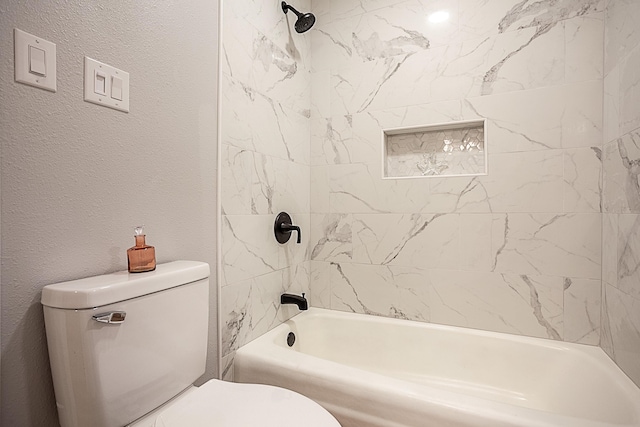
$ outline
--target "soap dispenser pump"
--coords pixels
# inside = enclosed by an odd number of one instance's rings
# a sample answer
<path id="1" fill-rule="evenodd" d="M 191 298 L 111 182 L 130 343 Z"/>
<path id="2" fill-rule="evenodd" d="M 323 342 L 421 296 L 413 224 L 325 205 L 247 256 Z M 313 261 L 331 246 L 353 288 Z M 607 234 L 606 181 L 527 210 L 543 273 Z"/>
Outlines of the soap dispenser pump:
<path id="1" fill-rule="evenodd" d="M 128 264 L 128 271 L 131 273 L 138 273 L 152 271 L 156 269 L 155 247 L 151 246 L 145 244 L 145 234 L 143 234 L 143 226 L 137 226 L 135 229 L 135 245 L 127 250 Z"/>

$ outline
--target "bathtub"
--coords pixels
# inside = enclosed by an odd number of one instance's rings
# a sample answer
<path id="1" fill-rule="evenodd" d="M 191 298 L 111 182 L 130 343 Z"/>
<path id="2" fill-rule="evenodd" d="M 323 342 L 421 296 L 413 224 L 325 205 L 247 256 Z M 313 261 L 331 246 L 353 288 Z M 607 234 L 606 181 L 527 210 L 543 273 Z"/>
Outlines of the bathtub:
<path id="1" fill-rule="evenodd" d="M 312 398 L 331 412 L 344 427 L 515 426 L 548 427 L 568 426 L 583 427 L 640 426 L 640 390 L 608 357 L 600 348 L 512 335 L 311 308 L 238 350 L 234 362 L 234 381 L 269 384 L 291 389 Z M 286 342 L 290 331 L 296 335 L 295 343 L 290 348 Z"/>

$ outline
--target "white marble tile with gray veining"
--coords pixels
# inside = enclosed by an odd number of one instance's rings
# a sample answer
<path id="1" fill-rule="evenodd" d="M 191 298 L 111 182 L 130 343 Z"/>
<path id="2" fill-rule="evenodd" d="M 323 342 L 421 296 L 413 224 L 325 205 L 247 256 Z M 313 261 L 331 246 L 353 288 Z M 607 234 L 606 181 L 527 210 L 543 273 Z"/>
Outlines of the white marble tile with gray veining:
<path id="1" fill-rule="evenodd" d="M 540 150 L 557 148 L 586 147 L 599 145 L 602 140 L 602 85 L 600 80 L 580 83 L 542 88 L 532 90 L 512 92 L 474 98 L 465 100 L 465 116 L 479 116 L 488 118 L 490 139 L 488 147 L 491 153 Z"/>
<path id="2" fill-rule="evenodd" d="M 602 40 L 602 15 L 596 12 L 600 9 L 591 2 L 584 2 L 581 8 L 566 1 L 553 3 L 564 3 L 564 8 L 556 10 L 557 5 L 549 2 L 538 2 L 534 5 L 517 4 L 512 11 L 500 21 L 497 27 L 501 36 L 489 35 L 464 42 L 459 56 L 451 65 L 466 74 L 482 72 L 480 81 L 473 82 L 474 92 L 483 95 L 494 93 L 554 85 L 569 82 L 585 81 L 600 78 L 602 74 L 601 55 L 597 49 L 593 49 L 593 43 L 599 44 Z M 491 7 L 487 7 L 482 13 L 490 13 Z M 461 22 L 461 31 L 464 32 L 465 25 Z M 543 16 L 535 16 L 538 12 L 543 12 Z"/>
<path id="3" fill-rule="evenodd" d="M 432 285 L 431 308 L 431 321 L 437 323 L 532 336 L 561 340 L 563 336 L 562 296 L 563 290 L 562 278 L 520 274 L 504 274 L 485 272 L 470 272 L 439 270 L 431 270 L 430 274 Z"/>
<path id="4" fill-rule="evenodd" d="M 469 37 L 486 37 L 492 35 L 516 30 L 520 28 L 554 26 L 564 20 L 579 16 L 601 12 L 604 10 L 604 0 L 545 0 L 541 1 L 527 0 L 522 1 L 506 0 L 497 1 L 477 0 L 459 0 L 459 12 L 460 32 Z"/>
<path id="5" fill-rule="evenodd" d="M 619 214 L 602 213 L 602 281 L 611 285 L 617 286 L 618 266 L 618 228 Z"/>
<path id="6" fill-rule="evenodd" d="M 347 22 L 344 18 L 340 20 L 324 20 L 318 23 L 310 35 L 311 41 L 311 49 L 313 53 L 311 60 L 311 68 L 313 72 L 327 72 L 347 66 L 352 61 L 353 55 L 353 49 L 348 40 L 343 40 L 337 37 L 335 28 Z"/>
<path id="7" fill-rule="evenodd" d="M 640 46 L 636 46 L 620 63 L 619 78 L 620 87 L 619 92 L 620 97 L 619 106 L 620 131 L 623 135 L 629 132 L 637 132 L 640 127 L 640 110 L 638 106 L 640 103 Z"/>
<path id="8" fill-rule="evenodd" d="M 327 166 L 330 203 L 330 212 L 355 213 L 421 212 L 424 210 L 428 211 L 430 200 L 428 180 L 382 180 L 381 163 L 374 164 L 361 164 L 331 165 Z"/>
<path id="9" fill-rule="evenodd" d="M 506 92 L 562 84 L 565 80 L 565 35 L 563 25 L 547 26 L 526 28 L 513 33 L 503 34 L 487 39 L 466 41 L 463 45 L 460 57 L 453 64 L 466 72 L 475 69 L 476 75 L 482 73 L 481 80 L 475 79 L 472 94 L 488 95 L 493 93 Z"/>
<path id="10" fill-rule="evenodd" d="M 493 262 L 492 271 L 507 273 L 569 277 L 593 279 L 601 279 L 601 223 L 600 214 L 594 213 L 574 214 L 528 213 L 495 214 L 492 235 L 492 252 Z"/>
<path id="11" fill-rule="evenodd" d="M 372 215 L 354 214 L 353 219 L 353 261 L 361 263 L 387 265 L 396 265 L 429 268 L 460 268 L 460 259 L 459 219 L 458 215 L 436 214 L 387 214 L 383 215 L 379 214 Z"/>
<path id="12" fill-rule="evenodd" d="M 372 163 L 380 160 L 382 153 L 382 130 L 403 127 L 412 127 L 434 125 L 472 119 L 483 118 L 476 115 L 463 115 L 461 101 L 446 101 L 435 103 L 425 104 L 356 114 L 352 116 L 353 130 L 353 138 L 349 147 L 351 163 Z"/>
<path id="13" fill-rule="evenodd" d="M 488 163 L 488 175 L 469 178 L 431 178 L 431 193 L 434 203 L 429 208 L 437 207 L 452 212 L 562 212 L 563 150 L 546 150 L 540 151 L 513 153 L 489 154 Z"/>
<path id="14" fill-rule="evenodd" d="M 622 214 L 618 216 L 617 251 L 617 279 L 616 283 L 611 283 L 623 292 L 640 300 L 640 215 L 636 214 Z"/>
<path id="15" fill-rule="evenodd" d="M 221 362 L 221 367 L 220 378 L 225 381 L 234 382 L 234 368 L 233 370 L 234 365 L 235 351 L 233 351 L 222 357 Z"/>
<path id="16" fill-rule="evenodd" d="M 302 292 L 309 293 L 309 268 L 308 263 L 302 263 L 221 288 L 222 313 L 222 354 L 226 355 L 270 330 L 276 326 L 299 312 L 297 306 L 280 305 L 280 295 L 285 292 L 300 294 Z"/>
<path id="17" fill-rule="evenodd" d="M 563 211 L 563 150 L 547 150 L 545 151 L 489 155 L 489 175 L 470 178 L 440 178 L 401 180 L 380 180 L 380 165 L 337 165 L 328 167 L 331 211 L 355 213 L 426 212 L 557 212 Z"/>
<path id="18" fill-rule="evenodd" d="M 443 53 L 436 49 L 430 49 L 419 54 L 395 56 L 346 67 L 333 72 L 331 76 L 331 109 L 333 114 L 345 115 L 391 107 L 396 107 L 411 104 L 424 103 L 429 99 L 431 83 L 435 74 L 438 63 L 443 61 L 436 55 Z M 407 81 L 412 81 L 411 87 L 403 83 Z"/>
<path id="19" fill-rule="evenodd" d="M 251 213 L 251 183 L 252 175 L 248 172 L 252 169 L 254 152 L 242 149 L 226 144 L 222 144 L 221 157 L 221 195 L 222 213 L 225 215 L 242 215 Z"/>
<path id="20" fill-rule="evenodd" d="M 592 279 L 564 278 L 564 308 L 563 312 L 564 320 L 564 340 L 566 341 L 594 345 L 598 345 L 600 340 L 601 293 L 601 281 Z"/>
<path id="21" fill-rule="evenodd" d="M 290 214 L 310 212 L 309 179 L 309 166 L 303 165 L 293 162 L 267 156 L 256 153 L 251 167 L 252 185 L 251 214 L 276 214 L 282 210 L 287 210 Z"/>
<path id="22" fill-rule="evenodd" d="M 473 271 L 491 271 L 493 258 L 491 257 L 492 239 L 492 227 L 494 214 L 489 214 L 476 213 L 472 214 L 459 214 L 460 228 L 460 264 L 459 269 Z"/>
<path id="23" fill-rule="evenodd" d="M 222 286 L 235 283 L 265 274 L 274 272 L 290 266 L 300 264 L 308 259 L 308 251 L 310 223 L 309 214 L 297 214 L 292 216 L 294 223 L 302 228 L 302 244 L 295 244 L 295 236 L 286 244 L 279 244 L 274 237 L 273 226 L 276 215 L 225 215 L 222 219 Z"/>
<path id="24" fill-rule="evenodd" d="M 324 118 L 328 118 L 332 116 L 330 94 L 331 82 L 331 75 L 328 70 L 311 72 L 311 113 L 310 117 L 314 120 Z"/>
<path id="25" fill-rule="evenodd" d="M 603 102 L 603 140 L 605 144 L 615 140 L 621 136 L 620 129 L 621 129 L 620 122 L 620 67 L 616 66 L 606 74 L 604 79 Z"/>
<path id="26" fill-rule="evenodd" d="M 331 295 L 331 308 L 336 310 L 420 321 L 430 321 L 429 307 L 430 284 L 428 278 L 428 271 L 420 268 L 410 267 L 341 263 L 331 263 L 330 265 Z"/>
<path id="27" fill-rule="evenodd" d="M 615 359 L 615 355 L 613 346 L 611 326 L 609 320 L 609 316 L 607 300 L 607 293 L 613 292 L 609 288 L 617 289 L 604 282 L 602 283 L 601 302 L 601 313 L 600 346 L 614 361 Z"/>
<path id="28" fill-rule="evenodd" d="M 626 135 L 619 139 L 604 145 L 604 177 L 603 181 L 604 203 L 605 212 L 614 213 L 640 213 L 640 167 L 640 130 Z"/>
<path id="29" fill-rule="evenodd" d="M 486 39 L 475 39 L 417 52 L 369 61 L 361 64 L 348 66 L 332 72 L 332 109 L 335 114 L 348 114 L 444 100 L 457 99 L 564 84 L 565 78 L 564 28 L 561 24 L 537 36 L 536 28 L 528 28 L 512 33 L 493 36 Z"/>
<path id="30" fill-rule="evenodd" d="M 566 71 L 566 82 L 573 82 L 603 79 L 603 60 L 604 54 L 603 50 L 599 48 L 602 45 L 604 36 L 604 13 L 595 13 L 578 17 L 564 21 L 565 33 L 565 47 L 566 57 L 565 61 Z"/>
<path id="31" fill-rule="evenodd" d="M 251 13 L 246 13 L 240 17 L 238 7 L 224 7 L 223 31 L 222 58 L 223 72 L 232 76 L 247 86 L 299 112 L 309 111 L 309 100 L 310 80 L 308 71 L 310 66 L 309 59 L 305 65 L 302 55 L 294 43 L 298 43 L 303 51 L 308 52 L 311 44 L 300 37 L 295 41 L 291 40 L 291 46 L 287 45 L 283 36 L 275 33 L 274 29 L 287 30 L 286 18 L 281 9 L 278 14 L 273 14 L 278 10 L 272 10 L 270 16 L 256 17 L 261 6 L 255 5 L 257 9 Z M 255 23 L 262 23 L 264 32 L 256 28 Z M 273 39 L 280 39 L 281 43 L 275 43 Z M 303 55 L 308 57 L 310 52 Z"/>
<path id="32" fill-rule="evenodd" d="M 563 139 L 562 143 L 564 148 L 583 147 L 588 147 L 601 145 L 603 136 L 603 89 L 601 80 L 594 80 L 575 84 L 565 85 L 565 109 L 562 115 L 562 125 Z"/>
<path id="33" fill-rule="evenodd" d="M 221 319 L 222 323 L 220 332 L 222 345 L 221 351 L 221 355 L 225 356 L 234 351 L 248 341 L 248 337 L 251 330 L 251 323 L 252 309 L 250 296 L 252 288 L 255 284 L 251 278 L 249 280 L 232 285 L 222 287 L 220 292 L 221 304 Z"/>
<path id="34" fill-rule="evenodd" d="M 640 3 L 635 0 L 609 0 L 606 4 L 605 15 L 607 23 L 605 30 L 605 45 L 604 52 L 605 56 L 604 61 L 605 72 L 609 73 L 620 61 L 625 56 L 637 46 L 640 44 L 640 29 L 637 23 L 640 22 Z"/>
<path id="35" fill-rule="evenodd" d="M 382 129 L 431 125 L 467 120 L 487 118 L 489 139 L 487 147 L 491 153 L 530 151 L 575 147 L 587 147 L 599 145 L 602 140 L 602 83 L 588 82 L 470 98 L 460 101 L 444 101 L 356 114 L 352 115 L 354 144 L 358 144 L 357 149 L 352 149 L 351 157 L 354 162 L 373 161 L 379 159 L 380 140 Z"/>
<path id="36" fill-rule="evenodd" d="M 353 125 L 352 116 L 349 115 L 345 116 L 335 116 L 327 118 L 317 117 L 312 117 L 311 128 L 311 157 L 313 164 L 337 164 L 352 163 L 352 151 L 354 150 Z"/>
<path id="37" fill-rule="evenodd" d="M 309 302 L 312 307 L 331 309 L 331 289 L 330 282 L 331 266 L 329 262 L 319 261 L 310 261 L 310 289 Z"/>
<path id="38" fill-rule="evenodd" d="M 222 73 L 221 77 L 220 96 L 225 107 L 221 111 L 221 143 L 230 145 L 245 150 L 255 151 L 260 144 L 259 135 L 256 135 L 253 123 L 248 122 L 257 95 L 254 90 L 229 75 Z"/>
<path id="39" fill-rule="evenodd" d="M 352 215 L 346 214 L 331 214 L 319 215 L 315 214 L 311 216 L 311 230 L 310 259 L 314 261 L 350 261 L 353 255 L 352 232 L 352 225 L 353 219 Z"/>
<path id="40" fill-rule="evenodd" d="M 448 177 L 444 178 L 436 177 L 430 178 L 430 198 L 431 204 L 426 207 L 422 212 L 448 212 L 471 213 L 488 213 L 492 211 L 488 190 L 483 182 L 477 177 Z M 491 168 L 489 173 L 492 173 Z"/>
<path id="41" fill-rule="evenodd" d="M 310 205 L 311 211 L 315 214 L 326 213 L 330 212 L 330 189 L 328 171 L 328 166 L 310 166 Z"/>
<path id="42" fill-rule="evenodd" d="M 602 196 L 601 182 L 602 162 L 602 151 L 600 147 L 592 147 L 588 148 L 569 149 L 564 151 L 564 212 L 601 212 Z"/>
<path id="43" fill-rule="evenodd" d="M 300 295 L 303 293 L 308 296 L 310 292 L 310 281 L 311 267 L 309 261 L 305 260 L 282 270 L 282 275 L 280 281 L 281 287 L 276 293 L 275 297 L 277 301 L 278 310 L 277 311 L 277 316 L 279 323 L 283 322 L 300 313 L 298 306 L 293 304 L 280 304 L 280 295 L 285 292 Z"/>
<path id="44" fill-rule="evenodd" d="M 273 236 L 273 225 L 274 217 L 270 215 L 225 215 L 222 219 L 222 231 L 221 235 L 222 241 L 222 284 L 224 285 L 236 283 L 260 275 L 277 271 L 280 267 L 280 249 L 277 242 Z"/>
<path id="45" fill-rule="evenodd" d="M 614 214 L 618 213 L 629 212 L 628 202 L 626 198 L 627 178 L 628 177 L 619 149 L 620 140 L 614 140 L 604 145 L 603 150 L 603 212 Z"/>
<path id="46" fill-rule="evenodd" d="M 604 324 L 607 329 L 606 339 L 603 346 L 621 368 L 636 384 L 640 386 L 640 365 L 638 361 L 640 357 L 640 300 L 632 297 L 611 286 L 606 286 L 605 311 L 607 317 Z"/>
<path id="47" fill-rule="evenodd" d="M 471 116 L 486 117 L 489 137 L 487 146 L 491 153 L 497 153 L 554 149 L 562 147 L 562 119 L 566 109 L 566 94 L 562 87 L 553 87 L 523 91 L 511 92 L 472 98 L 464 100 L 464 117 Z M 517 108 L 512 107 L 517 104 Z"/>
<path id="48" fill-rule="evenodd" d="M 323 0 L 330 2 L 331 15 L 332 19 L 338 19 L 342 17 L 349 17 L 373 11 L 385 7 L 404 2 L 405 0 Z"/>
<path id="49" fill-rule="evenodd" d="M 223 74 L 222 78 L 221 95 L 225 106 L 222 110 L 222 143 L 303 164 L 309 164 L 309 156 L 310 122 L 308 117 L 303 116 L 232 78 Z"/>
<path id="50" fill-rule="evenodd" d="M 330 0 L 311 0 L 311 11 L 318 17 L 322 17 L 326 19 L 331 19 L 332 7 Z"/>
<path id="51" fill-rule="evenodd" d="M 340 58 L 347 58 L 349 62 L 338 60 L 336 66 L 341 66 L 356 62 L 367 61 L 422 51 L 434 46 L 439 46 L 448 44 L 457 39 L 458 34 L 457 11 L 457 0 L 444 0 L 427 2 L 415 0 L 408 0 L 351 18 L 341 20 L 325 27 L 323 36 L 330 41 L 324 45 Z M 428 19 L 432 13 L 444 9 L 448 14 L 448 19 L 435 23 Z"/>
<path id="52" fill-rule="evenodd" d="M 294 14 L 290 12 L 284 14 L 281 6 L 281 2 L 277 1 L 273 2 L 265 2 L 261 0 L 252 0 L 250 7 L 250 13 L 246 14 L 246 19 L 263 34 L 269 35 L 270 39 L 282 50 L 299 63 L 301 63 L 304 69 L 308 70 L 310 66 L 311 56 L 310 33 L 299 34 L 295 32 L 294 25 L 296 18 Z M 310 0 L 300 0 L 295 2 L 295 7 L 302 13 L 310 12 L 312 8 Z M 233 1 L 233 3 L 243 3 L 241 2 Z"/>
<path id="53" fill-rule="evenodd" d="M 225 5 L 223 8 L 222 29 L 223 39 L 221 44 L 220 59 L 221 72 L 241 82 L 246 86 L 250 86 L 252 73 L 253 42 L 253 38 L 258 36 L 259 32 L 246 20 L 244 15 L 249 13 L 249 8 L 243 12 L 238 9 L 242 2 L 224 1 Z"/>
<path id="54" fill-rule="evenodd" d="M 489 155 L 489 175 L 477 177 L 488 193 L 488 199 L 492 212 L 547 212 L 562 211 L 562 183 L 563 177 L 562 150 L 547 150 L 543 151 Z"/>

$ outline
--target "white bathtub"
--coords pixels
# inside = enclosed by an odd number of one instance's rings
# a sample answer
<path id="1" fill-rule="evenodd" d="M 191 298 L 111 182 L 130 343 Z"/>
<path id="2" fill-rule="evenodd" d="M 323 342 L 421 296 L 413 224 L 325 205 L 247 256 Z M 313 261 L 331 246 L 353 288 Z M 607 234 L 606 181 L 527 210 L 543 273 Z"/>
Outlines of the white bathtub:
<path id="1" fill-rule="evenodd" d="M 234 362 L 234 381 L 270 384 L 292 389 L 313 399 L 329 410 L 345 427 L 512 426 L 573 426 L 577 427 L 640 426 L 640 391 L 599 348 L 511 335 L 325 310 L 312 308 L 238 350 Z M 292 348 L 286 344 L 288 332 L 296 333 L 296 341 Z"/>

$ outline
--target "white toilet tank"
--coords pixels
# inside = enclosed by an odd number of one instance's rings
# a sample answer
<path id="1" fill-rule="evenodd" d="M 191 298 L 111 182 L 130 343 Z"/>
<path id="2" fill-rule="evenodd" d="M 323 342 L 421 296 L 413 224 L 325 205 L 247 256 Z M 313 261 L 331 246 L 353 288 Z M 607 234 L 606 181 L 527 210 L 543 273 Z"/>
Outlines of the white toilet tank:
<path id="1" fill-rule="evenodd" d="M 122 427 L 158 407 L 191 385 L 205 371 L 208 331 L 209 264 L 191 261 L 176 261 L 159 265 L 154 272 L 130 274 L 126 271 L 46 286 L 42 292 L 48 347 L 60 423 L 62 427 Z"/>

